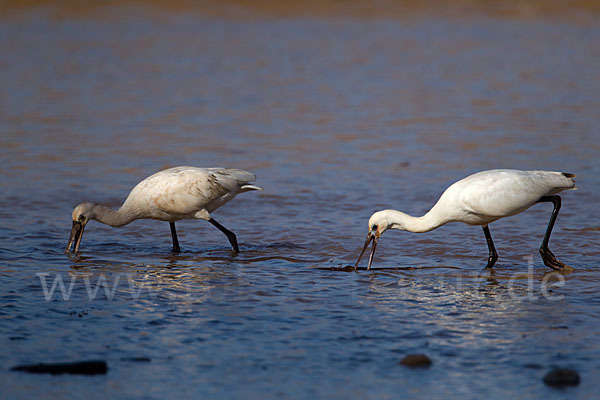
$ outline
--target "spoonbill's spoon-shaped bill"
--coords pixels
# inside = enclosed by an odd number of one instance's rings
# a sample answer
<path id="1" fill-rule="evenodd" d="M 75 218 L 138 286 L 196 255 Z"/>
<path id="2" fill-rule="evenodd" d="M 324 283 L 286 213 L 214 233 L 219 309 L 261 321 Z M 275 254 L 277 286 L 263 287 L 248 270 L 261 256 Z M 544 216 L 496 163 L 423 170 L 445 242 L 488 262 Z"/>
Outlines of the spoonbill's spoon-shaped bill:
<path id="1" fill-rule="evenodd" d="M 515 215 L 540 202 L 552 202 L 554 207 L 539 251 L 545 265 L 555 270 L 567 271 L 574 269 L 559 261 L 548 248 L 549 239 L 561 205 L 561 198 L 556 194 L 564 190 L 576 189 L 574 175 L 569 173 L 546 171 L 526 171 L 506 169 L 500 169 L 479 172 L 458 181 L 447 188 L 430 211 L 421 217 L 414 217 L 395 210 L 385 210 L 376 212 L 369 218 L 368 231 L 364 246 L 354 267 L 356 270 L 363 255 L 371 242 L 373 243 L 367 269 L 371 268 L 378 240 L 386 230 L 391 229 L 422 233 L 430 231 L 450 222 L 458 222 L 482 226 L 488 246 L 489 254 L 486 268 L 492 268 L 498 258 L 488 226 L 492 222 L 504 217 Z"/>
<path id="2" fill-rule="evenodd" d="M 232 199 L 239 193 L 263 189 L 249 183 L 256 179 L 254 174 L 238 169 L 214 168 L 204 168 L 181 166 L 161 171 L 143 180 L 132 189 L 124 203 L 117 211 L 102 205 L 86 202 L 77 205 L 72 214 L 72 228 L 65 252 L 78 252 L 85 227 L 91 219 L 115 227 L 121 227 L 137 219 L 153 219 L 169 222 L 174 252 L 180 251 L 175 225 L 175 221 L 183 219 L 202 219 L 208 221 L 227 236 L 234 252 L 240 252 L 235 234 L 214 220 L 209 214 Z"/>

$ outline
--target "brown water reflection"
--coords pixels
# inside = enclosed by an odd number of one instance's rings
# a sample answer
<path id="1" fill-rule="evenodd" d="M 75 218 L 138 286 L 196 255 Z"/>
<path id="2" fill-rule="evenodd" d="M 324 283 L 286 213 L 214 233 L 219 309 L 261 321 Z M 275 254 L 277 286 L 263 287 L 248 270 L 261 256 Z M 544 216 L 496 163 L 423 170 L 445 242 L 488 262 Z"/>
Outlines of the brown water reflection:
<path id="1" fill-rule="evenodd" d="M 537 0 L 507 1 L 501 2 L 490 0 L 436 0 L 425 2 L 414 0 L 376 1 L 366 2 L 358 0 L 347 0 L 343 2 L 310 0 L 301 2 L 284 2 L 269 0 L 250 0 L 206 1 L 200 2 L 189 0 L 140 0 L 93 2 L 83 2 L 75 0 L 65 0 L 58 2 L 50 0 L 28 0 L 12 1 L 4 1 L 5 10 L 9 12 L 26 12 L 36 8 L 49 7 L 55 17 L 78 18 L 91 15 L 96 17 L 109 7 L 129 6 L 131 10 L 141 6 L 152 8 L 154 12 L 171 13 L 197 13 L 212 17 L 245 18 L 258 15 L 281 18 L 315 16 L 337 17 L 342 16 L 358 16 L 362 18 L 405 18 L 417 15 L 462 16 L 486 15 L 498 18 L 516 18 L 523 19 L 580 17 L 584 18 L 600 12 L 600 6 L 596 1 L 590 0 L 557 1 Z"/>
<path id="2" fill-rule="evenodd" d="M 2 365 L 99 357 L 109 363 L 109 374 L 96 380 L 33 376 L 0 371 L 3 393 L 10 397 L 78 397 L 102 393 L 103 397 L 312 398 L 385 398 L 408 392 L 424 398 L 595 397 L 599 366 L 597 274 L 600 240 L 594 205 L 599 204 L 600 36 L 596 2 L 438 2 L 423 7 L 414 2 L 310 2 L 302 8 L 275 2 L 117 2 L 5 2 L 0 25 L 0 243 L 0 333 Z M 475 171 L 500 167 L 563 170 L 577 174 L 579 191 L 566 193 L 551 243 L 552 251 L 577 270 L 561 279 L 544 267 L 537 252 L 551 209 L 543 204 L 491 226 L 499 257 L 494 274 L 481 272 L 488 250 L 481 229 L 453 223 L 425 235 L 389 232 L 378 247 L 376 271 L 345 272 L 345 266 L 355 263 L 372 211 L 393 207 L 415 215 L 424 214 L 449 184 Z M 139 220 L 118 230 L 93 222 L 86 229 L 84 251 L 76 257 L 63 254 L 70 227 L 71 207 L 86 199 L 118 206 L 137 182 L 159 169 L 177 165 L 238 167 L 255 172 L 264 192 L 235 199 L 217 212 L 218 220 L 237 234 L 242 253 L 233 256 L 225 237 L 204 221 L 184 221 L 177 227 L 183 253 L 173 256 L 167 223 Z M 541 378 L 549 365 L 566 365 L 581 372 L 581 385 L 564 393 L 545 387 Z M 426 352 L 435 362 L 425 373 L 413 373 L 397 366 L 403 355 Z M 67 301 L 56 292 L 47 302 L 40 274 L 44 274 L 48 291 L 59 276 L 72 291 Z M 137 356 L 153 360 L 133 368 L 123 360 Z M 104 278 L 110 293 L 95 285 Z"/>

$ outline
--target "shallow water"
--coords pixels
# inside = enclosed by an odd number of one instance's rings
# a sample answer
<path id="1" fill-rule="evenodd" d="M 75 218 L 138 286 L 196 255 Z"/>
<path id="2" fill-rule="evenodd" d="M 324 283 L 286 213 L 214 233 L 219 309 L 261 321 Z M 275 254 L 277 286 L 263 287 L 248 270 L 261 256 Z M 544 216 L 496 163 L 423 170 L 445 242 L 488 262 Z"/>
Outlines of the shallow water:
<path id="1" fill-rule="evenodd" d="M 600 225 L 595 212 L 600 191 L 600 78 L 600 27 L 596 19 L 548 17 L 507 18 L 492 14 L 385 16 L 249 13 L 213 13 L 132 5 L 69 13 L 49 7 L 19 9 L 1 18 L 0 30 L 0 142 L 2 189 L 0 200 L 0 381 L 5 398 L 186 397 L 223 398 L 398 398 L 595 398 L 600 377 L 600 298 L 597 292 Z M 452 223 L 428 234 L 386 233 L 380 241 L 372 272 L 335 270 L 355 261 L 365 238 L 368 217 L 379 208 L 397 208 L 415 215 L 425 213 L 448 184 L 470 173 L 491 168 L 549 169 L 577 173 L 579 190 L 566 193 L 550 247 L 559 258 L 577 269 L 564 277 L 545 268 L 537 252 L 552 208 L 544 204 L 490 226 L 500 258 L 493 273 L 480 273 L 488 254 L 481 228 Z M 179 165 L 239 167 L 255 172 L 263 192 L 244 193 L 213 215 L 238 236 L 242 253 L 232 256 L 226 237 L 203 221 L 177 222 L 183 253 L 173 256 L 167 223 L 140 220 L 118 230 L 92 222 L 86 230 L 79 256 L 64 255 L 72 208 L 83 199 L 119 206 L 135 183 L 159 169 Z M 110 367 L 106 376 L 38 376 L 8 371 L 15 364 L 105 359 Z M 583 379 L 578 387 L 555 391 L 541 382 L 551 366 L 574 367 Z M 410 370 L 398 364 L 404 354 L 426 353 L 434 362 L 428 370 Z"/>

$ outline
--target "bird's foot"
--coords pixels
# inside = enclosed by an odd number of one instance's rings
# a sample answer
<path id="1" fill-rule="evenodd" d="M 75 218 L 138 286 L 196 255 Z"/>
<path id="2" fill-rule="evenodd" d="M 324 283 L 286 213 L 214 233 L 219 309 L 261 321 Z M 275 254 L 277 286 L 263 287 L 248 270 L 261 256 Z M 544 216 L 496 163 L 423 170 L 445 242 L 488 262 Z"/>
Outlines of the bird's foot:
<path id="1" fill-rule="evenodd" d="M 486 266 L 481 270 L 483 271 L 488 270 L 492 270 L 493 272 L 493 268 L 498 258 L 497 254 L 494 253 L 489 255 L 488 260 Z"/>
<path id="2" fill-rule="evenodd" d="M 554 255 L 548 248 L 545 249 L 540 247 L 539 251 L 545 265 L 554 270 L 564 272 L 569 272 L 574 270 L 574 268 L 567 265 L 558 260 Z"/>

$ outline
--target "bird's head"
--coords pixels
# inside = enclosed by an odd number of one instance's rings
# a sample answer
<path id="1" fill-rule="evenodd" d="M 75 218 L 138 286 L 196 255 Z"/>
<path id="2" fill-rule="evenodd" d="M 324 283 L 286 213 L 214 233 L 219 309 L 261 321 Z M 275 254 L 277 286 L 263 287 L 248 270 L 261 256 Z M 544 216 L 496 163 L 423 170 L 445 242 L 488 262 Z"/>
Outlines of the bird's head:
<path id="1" fill-rule="evenodd" d="M 373 242 L 367 270 L 370 269 L 372 263 L 378 240 L 383 233 L 384 232 L 391 227 L 392 223 L 388 210 L 375 212 L 370 218 L 368 224 L 368 232 L 364 246 L 354 267 L 356 269 L 362 257 L 371 241 Z"/>
<path id="2" fill-rule="evenodd" d="M 95 204 L 87 202 L 83 202 L 75 207 L 72 214 L 72 228 L 65 253 L 71 253 L 71 247 L 74 246 L 73 252 L 78 252 L 79 247 L 85 227 L 89 220 L 95 218 Z"/>
<path id="3" fill-rule="evenodd" d="M 391 210 L 384 210 L 373 213 L 370 218 L 368 224 L 368 233 L 374 235 L 378 239 L 382 234 L 392 226 L 392 221 L 389 214 Z"/>

